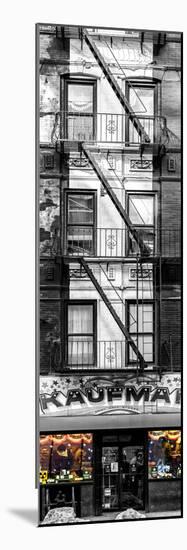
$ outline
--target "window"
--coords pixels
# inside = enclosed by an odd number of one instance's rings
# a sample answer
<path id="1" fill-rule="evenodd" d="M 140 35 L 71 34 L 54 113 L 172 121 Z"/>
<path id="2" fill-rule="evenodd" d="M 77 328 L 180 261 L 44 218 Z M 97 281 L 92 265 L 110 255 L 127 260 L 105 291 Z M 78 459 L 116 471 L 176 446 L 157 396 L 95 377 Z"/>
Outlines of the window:
<path id="1" fill-rule="evenodd" d="M 143 242 L 146 247 L 149 254 L 150 255 L 154 254 L 155 250 L 154 226 L 155 224 L 155 199 L 154 195 L 148 194 L 128 194 L 128 211 L 130 219 L 132 224 L 137 230 L 139 238 Z M 129 232 L 129 246 L 128 253 L 131 255 L 140 253 L 140 248 L 137 242 Z"/>
<path id="2" fill-rule="evenodd" d="M 136 82 L 132 80 L 131 85 L 127 84 L 127 89 L 126 91 L 129 102 L 133 110 L 137 115 L 145 131 L 148 135 L 152 143 L 153 142 L 156 134 L 156 120 L 155 116 L 157 108 L 157 100 L 158 92 L 157 85 L 154 83 L 143 81 Z M 129 123 L 128 133 L 129 143 L 136 143 L 140 141 L 140 138 L 136 130 L 131 121 Z"/>
<path id="3" fill-rule="evenodd" d="M 67 198 L 66 205 L 67 205 L 66 212 L 67 226 L 66 245 L 67 253 L 72 255 L 85 256 L 85 255 L 90 256 L 94 254 L 94 233 L 95 217 L 96 207 L 95 202 L 96 202 L 94 193 L 87 193 L 74 192 L 65 194 Z"/>
<path id="4" fill-rule="evenodd" d="M 96 362 L 96 302 L 83 301 L 85 302 L 78 301 L 74 302 L 70 302 L 67 306 L 67 362 L 68 366 L 78 367 L 87 366 L 94 366 Z"/>
<path id="5" fill-rule="evenodd" d="M 66 105 L 65 107 L 66 115 L 65 119 L 66 127 L 66 137 L 70 140 L 93 140 L 95 132 L 95 119 L 94 114 L 96 110 L 96 81 L 72 79 L 72 80 L 65 80 L 65 101 Z"/>
<path id="6" fill-rule="evenodd" d="M 160 430 L 158 431 L 152 431 L 148 432 L 148 475 L 149 479 L 173 479 L 181 477 L 181 430 Z"/>
<path id="7" fill-rule="evenodd" d="M 58 434 L 40 435 L 40 479 L 42 484 L 44 480 L 47 484 L 53 483 L 81 481 L 91 480 L 93 472 L 93 435 L 90 433 L 80 434 L 77 433 L 73 434 Z"/>
<path id="8" fill-rule="evenodd" d="M 137 321 L 137 306 L 136 302 L 128 303 L 128 313 L 127 317 L 128 321 L 128 329 L 141 354 L 143 355 L 145 362 L 152 363 L 154 359 L 154 351 L 153 328 L 153 304 L 151 303 L 138 304 L 138 324 Z M 130 345 L 129 344 L 128 355 L 128 362 L 133 363 L 137 361 L 137 358 Z"/>

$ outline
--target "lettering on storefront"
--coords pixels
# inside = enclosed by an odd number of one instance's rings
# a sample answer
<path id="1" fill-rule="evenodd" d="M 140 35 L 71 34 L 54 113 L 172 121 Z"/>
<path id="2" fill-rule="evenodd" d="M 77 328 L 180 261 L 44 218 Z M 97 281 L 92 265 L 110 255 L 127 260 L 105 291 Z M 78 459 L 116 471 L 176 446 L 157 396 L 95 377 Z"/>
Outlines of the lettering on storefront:
<path id="1" fill-rule="evenodd" d="M 48 391 L 48 387 L 49 381 L 41 383 L 40 405 L 42 414 L 48 414 L 57 412 L 62 410 L 64 415 L 71 414 L 78 414 L 80 410 L 82 414 L 102 414 L 114 407 L 117 412 L 139 413 L 146 412 L 170 411 L 178 411 L 180 406 L 181 397 L 180 384 L 180 377 L 177 375 L 169 378 L 169 382 L 165 381 L 157 382 L 154 378 L 148 382 L 134 380 L 130 382 L 122 380 L 113 381 L 109 378 L 103 379 L 81 379 L 80 387 L 73 387 L 80 381 L 74 377 L 66 382 L 62 377 L 58 378 L 52 379 L 51 391 Z M 56 383 L 56 389 L 53 388 Z"/>

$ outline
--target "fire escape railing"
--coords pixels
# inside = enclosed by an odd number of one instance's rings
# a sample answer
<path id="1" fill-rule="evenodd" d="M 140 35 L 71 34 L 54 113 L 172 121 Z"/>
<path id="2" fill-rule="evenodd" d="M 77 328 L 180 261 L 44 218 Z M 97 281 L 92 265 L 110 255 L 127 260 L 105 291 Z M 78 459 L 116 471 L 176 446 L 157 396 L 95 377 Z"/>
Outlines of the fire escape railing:
<path id="1" fill-rule="evenodd" d="M 161 256 L 166 258 L 177 257 L 179 258 L 181 254 L 180 246 L 181 240 L 181 229 L 170 229 L 158 230 L 152 227 L 148 228 L 143 226 L 137 230 L 138 234 L 138 241 L 135 241 L 128 229 L 124 228 L 95 228 L 94 235 L 85 227 L 76 227 L 72 226 L 67 230 L 65 246 L 63 252 L 64 256 L 81 257 L 88 257 L 105 258 L 109 260 L 113 258 L 136 258 L 137 254 L 140 254 L 139 238 L 140 234 L 146 246 L 146 261 L 151 257 Z"/>
<path id="2" fill-rule="evenodd" d="M 111 261 L 115 259 L 131 260 L 140 254 L 140 249 L 139 242 L 134 240 L 130 232 L 125 228 L 94 228 L 94 236 L 84 227 L 71 227 L 70 232 L 66 231 L 65 242 L 63 248 L 60 238 L 60 231 L 56 229 L 51 231 L 45 230 L 44 236 L 44 240 L 41 239 L 40 253 L 42 257 L 47 257 L 52 258 L 58 255 L 62 255 L 74 259 L 78 257 L 107 258 L 105 260 Z M 149 228 L 142 227 L 138 229 L 149 253 L 144 259 L 147 261 L 152 258 L 160 257 L 165 258 L 181 258 L 181 229 L 176 228 L 159 230 L 151 227 Z"/>
<path id="3" fill-rule="evenodd" d="M 52 143 L 56 144 L 67 141 L 74 142 L 86 142 L 92 144 L 97 143 L 107 143 L 111 145 L 120 144 L 124 146 L 140 147 L 142 143 L 141 137 L 132 123 L 130 115 L 121 113 L 99 112 L 94 112 L 86 113 L 79 111 L 74 112 L 68 111 L 42 111 L 39 118 L 48 117 L 53 117 L 54 123 L 51 138 Z M 166 118 L 162 116 L 151 116 L 145 115 L 138 115 L 142 125 L 149 135 L 149 145 L 153 144 L 164 144 L 168 142 L 168 136 L 167 131 Z"/>

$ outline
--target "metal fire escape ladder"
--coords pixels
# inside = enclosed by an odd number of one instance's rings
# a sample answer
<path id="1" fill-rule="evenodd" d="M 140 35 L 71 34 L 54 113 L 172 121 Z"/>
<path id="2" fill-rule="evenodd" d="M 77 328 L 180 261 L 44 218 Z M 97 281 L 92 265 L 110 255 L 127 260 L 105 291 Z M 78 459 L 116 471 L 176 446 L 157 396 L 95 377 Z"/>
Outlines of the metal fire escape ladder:
<path id="1" fill-rule="evenodd" d="M 98 164 L 98 163 L 94 157 L 94 155 L 86 144 L 82 143 L 82 149 L 86 157 L 89 161 L 97 175 L 112 201 L 115 206 L 130 232 L 140 248 L 141 254 L 147 256 L 149 255 L 149 251 L 145 244 L 143 240 L 139 235 L 138 231 L 133 227 L 131 221 L 129 217 L 115 193 L 112 188 L 106 177 Z"/>
<path id="2" fill-rule="evenodd" d="M 83 29 L 83 34 L 85 41 L 89 47 L 96 60 L 101 68 L 102 68 L 103 72 L 112 88 L 132 123 L 142 140 L 142 142 L 150 143 L 150 139 L 141 123 L 124 94 L 107 64 L 99 50 L 94 41 L 86 29 Z"/>
<path id="3" fill-rule="evenodd" d="M 144 370 L 146 366 L 144 358 L 140 352 L 130 334 L 113 307 L 110 301 L 103 290 L 101 286 L 94 275 L 92 270 L 89 266 L 87 262 L 84 258 L 79 258 L 79 261 L 82 266 L 86 272 L 102 299 L 105 304 L 125 337 L 127 341 L 130 345 L 134 353 L 135 353 L 140 364 L 140 370 Z"/>

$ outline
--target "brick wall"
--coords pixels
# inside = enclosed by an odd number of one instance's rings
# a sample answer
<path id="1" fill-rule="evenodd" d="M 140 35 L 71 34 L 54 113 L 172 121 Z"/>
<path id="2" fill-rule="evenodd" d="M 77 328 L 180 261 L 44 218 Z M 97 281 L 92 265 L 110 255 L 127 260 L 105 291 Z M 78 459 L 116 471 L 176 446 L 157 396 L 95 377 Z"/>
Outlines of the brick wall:
<path id="1" fill-rule="evenodd" d="M 181 217 L 181 186 L 180 182 L 168 181 L 162 181 L 161 196 L 161 213 L 162 221 L 161 221 L 163 233 L 162 234 L 162 252 L 164 256 L 174 256 L 179 255 L 180 246 L 181 242 L 180 229 Z"/>
<path id="2" fill-rule="evenodd" d="M 171 300 L 162 300 L 161 306 L 160 325 L 161 357 L 161 365 L 164 367 L 169 367 L 173 366 L 174 370 L 177 367 L 181 367 L 181 300 L 169 299 Z"/>

